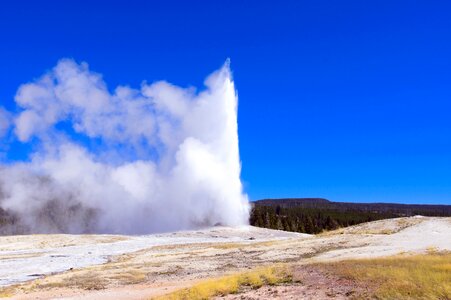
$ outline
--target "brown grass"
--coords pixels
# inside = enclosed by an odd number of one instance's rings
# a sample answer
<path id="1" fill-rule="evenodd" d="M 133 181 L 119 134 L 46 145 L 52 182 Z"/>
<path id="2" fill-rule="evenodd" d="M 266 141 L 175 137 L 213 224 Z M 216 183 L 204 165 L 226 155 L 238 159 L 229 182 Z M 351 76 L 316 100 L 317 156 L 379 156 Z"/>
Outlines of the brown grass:
<path id="1" fill-rule="evenodd" d="M 99 290 L 104 289 L 108 286 L 108 281 L 97 272 L 93 271 L 91 272 L 80 272 L 79 274 L 75 274 L 69 277 L 65 277 L 59 280 L 55 281 L 49 281 L 49 282 L 44 279 L 39 279 L 34 282 L 28 289 L 32 291 L 35 290 L 39 290 L 55 288 L 74 288 L 86 290 Z"/>
<path id="2" fill-rule="evenodd" d="M 205 280 L 200 282 L 189 288 L 179 290 L 169 294 L 155 298 L 155 299 L 184 300 L 196 300 L 209 299 L 215 296 L 221 296 L 238 293 L 243 287 L 249 287 L 255 289 L 265 285 L 274 285 L 276 284 L 292 282 L 292 269 L 285 265 L 278 265 L 274 266 L 258 268 L 254 270 L 246 272 L 238 273 L 218 278 Z"/>
<path id="3" fill-rule="evenodd" d="M 374 292 L 373 296 L 377 299 L 451 299 L 451 252 L 441 253 L 429 250 L 428 254 L 414 255 L 405 255 L 386 258 L 355 260 L 349 260 L 340 262 L 324 264 L 322 266 L 333 273 L 354 280 L 360 285 L 370 287 Z"/>

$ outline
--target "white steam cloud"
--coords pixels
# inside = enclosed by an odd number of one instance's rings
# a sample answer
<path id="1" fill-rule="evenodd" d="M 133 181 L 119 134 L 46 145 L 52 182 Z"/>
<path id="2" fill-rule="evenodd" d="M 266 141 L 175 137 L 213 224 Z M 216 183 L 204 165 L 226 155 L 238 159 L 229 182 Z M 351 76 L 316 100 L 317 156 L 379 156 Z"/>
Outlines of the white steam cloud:
<path id="1" fill-rule="evenodd" d="M 9 129 L 11 120 L 10 114 L 4 109 L 0 107 L 0 137 L 2 137 L 6 134 L 8 129 Z"/>
<path id="2" fill-rule="evenodd" d="M 205 90 L 198 92 L 193 88 L 182 88 L 163 81 L 150 84 L 143 83 L 140 90 L 118 85 L 111 93 L 100 74 L 90 71 L 86 63 L 78 64 L 72 60 L 63 59 L 52 70 L 33 82 L 22 85 L 14 98 L 20 112 L 13 117 L 13 133 L 20 142 L 30 144 L 34 149 L 27 161 L 0 166 L 0 213 L 9 218 L 8 225 L 3 226 L 3 233 L 22 232 L 67 232 L 147 233 L 210 226 L 219 223 L 225 225 L 241 225 L 248 222 L 249 207 L 247 197 L 242 190 L 237 129 L 237 98 L 228 63 L 205 79 Z M 9 113 L 0 109 L 0 133 L 5 133 L 10 125 Z"/>

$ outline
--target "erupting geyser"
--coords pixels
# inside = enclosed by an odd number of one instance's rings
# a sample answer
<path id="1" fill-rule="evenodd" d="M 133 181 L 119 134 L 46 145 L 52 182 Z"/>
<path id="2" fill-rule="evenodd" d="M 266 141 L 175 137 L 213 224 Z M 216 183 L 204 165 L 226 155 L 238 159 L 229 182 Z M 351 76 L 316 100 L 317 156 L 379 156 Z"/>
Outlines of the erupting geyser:
<path id="1" fill-rule="evenodd" d="M 47 233 L 52 232 L 80 233 L 84 232 L 121 233 L 145 233 L 193 228 L 220 223 L 226 225 L 241 225 L 247 223 L 249 211 L 247 196 L 242 191 L 237 129 L 237 98 L 228 63 L 205 79 L 205 90 L 197 91 L 193 88 L 182 88 L 163 81 L 148 85 L 143 83 L 139 90 L 120 85 L 110 92 L 100 74 L 90 71 L 86 63 L 78 64 L 72 60 L 63 59 L 52 70 L 33 82 L 22 85 L 15 96 L 17 114 L 0 109 L 0 133 L 4 136 L 3 140 L 14 144 L 10 149 L 17 147 L 18 142 L 27 145 L 28 157 L 22 161 L 6 160 L 0 167 L 0 213 L 9 218 L 8 226 L 0 223 L 0 231 L 4 233 L 31 232 Z"/>

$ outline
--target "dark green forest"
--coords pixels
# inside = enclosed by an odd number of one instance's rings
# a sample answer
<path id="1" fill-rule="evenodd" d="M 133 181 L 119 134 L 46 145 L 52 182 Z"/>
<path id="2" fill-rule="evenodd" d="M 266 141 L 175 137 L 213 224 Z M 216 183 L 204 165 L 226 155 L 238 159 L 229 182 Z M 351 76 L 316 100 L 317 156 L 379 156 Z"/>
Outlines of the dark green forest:
<path id="1" fill-rule="evenodd" d="M 332 230 L 365 222 L 398 217 L 418 215 L 431 216 L 451 216 L 451 206 L 443 205 L 409 205 L 395 204 L 373 203 L 369 204 L 332 202 L 325 199 L 305 198 L 307 199 L 300 199 L 262 200 L 254 202 L 250 217 L 250 224 L 259 227 L 312 234 L 316 234 L 326 230 Z"/>

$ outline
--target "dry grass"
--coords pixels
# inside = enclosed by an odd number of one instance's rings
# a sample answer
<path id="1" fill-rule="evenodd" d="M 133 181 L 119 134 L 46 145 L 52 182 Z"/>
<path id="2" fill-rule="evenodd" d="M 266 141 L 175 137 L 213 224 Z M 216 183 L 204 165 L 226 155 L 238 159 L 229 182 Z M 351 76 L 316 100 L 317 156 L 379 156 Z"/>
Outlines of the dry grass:
<path id="1" fill-rule="evenodd" d="M 13 296 L 14 294 L 14 290 L 10 288 L 0 288 L 0 298 L 9 298 Z"/>
<path id="2" fill-rule="evenodd" d="M 340 276 L 354 280 L 359 284 L 371 288 L 374 292 L 374 297 L 378 299 L 451 299 L 451 252 L 441 253 L 429 250 L 428 254 L 416 255 L 407 255 L 375 259 L 355 260 L 351 260 L 327 264 L 321 266 Z"/>
<path id="3" fill-rule="evenodd" d="M 275 245 L 279 243 L 287 242 L 285 240 L 271 240 L 273 241 L 251 242 L 235 242 L 213 243 L 201 243 L 179 244 L 169 245 L 155 246 L 151 249 L 159 251 L 170 250 L 175 250 L 188 249 L 199 248 L 204 249 L 208 248 L 229 250 L 227 249 L 238 249 L 250 247 L 267 247 Z"/>
<path id="4" fill-rule="evenodd" d="M 282 242 L 284 241 L 279 241 L 275 240 L 273 241 L 254 242 L 252 243 L 232 243 L 234 242 L 222 243 L 212 244 L 208 245 L 208 247 L 216 249 L 240 249 L 254 247 L 252 248 L 265 247 L 269 247 L 277 244 Z"/>
<path id="5" fill-rule="evenodd" d="M 325 230 L 318 234 L 316 235 L 322 237 L 327 237 L 335 235 L 349 234 L 358 235 L 373 235 L 377 234 L 386 235 L 390 235 L 398 232 L 405 228 L 391 228 L 393 229 L 385 228 L 367 228 L 357 225 L 354 226 L 356 227 L 349 227 L 339 228 L 331 231 Z"/>
<path id="6" fill-rule="evenodd" d="M 189 288 L 183 289 L 157 298 L 155 299 L 184 300 L 193 300 L 210 299 L 211 297 L 237 293 L 244 287 L 249 287 L 255 289 L 265 285 L 274 285 L 276 284 L 292 282 L 292 269 L 285 265 L 275 265 L 277 266 L 264 267 L 256 269 L 252 271 L 244 272 L 230 275 L 214 279 L 210 279 L 202 281 Z"/>
<path id="7" fill-rule="evenodd" d="M 120 282 L 122 284 L 127 284 L 125 285 L 132 284 L 136 284 L 144 282 L 147 280 L 147 275 L 145 272 L 138 270 L 129 270 L 121 273 L 115 274 L 114 274 L 109 278 L 116 282 Z"/>
<path id="8" fill-rule="evenodd" d="M 389 235 L 397 233 L 407 228 L 418 224 L 424 221 L 424 218 L 418 218 L 408 217 L 406 218 L 402 218 L 385 220 L 381 220 L 368 223 L 363 223 L 348 227 L 340 228 L 335 230 L 329 231 L 324 231 L 317 235 L 319 236 L 330 236 L 344 234 L 372 235 L 376 234 L 385 235 Z"/>
<path id="9" fill-rule="evenodd" d="M 53 281 L 48 281 L 44 279 L 39 279 L 34 281 L 31 286 L 27 287 L 27 290 L 31 291 L 38 290 L 43 290 L 55 288 L 73 288 L 87 290 L 98 290 L 105 289 L 108 284 L 107 280 L 101 276 L 98 272 L 92 271 L 90 272 L 80 272 L 79 274 L 75 274 L 69 277 L 64 277 L 59 280 Z"/>

